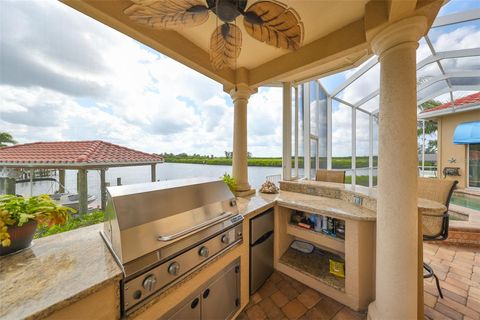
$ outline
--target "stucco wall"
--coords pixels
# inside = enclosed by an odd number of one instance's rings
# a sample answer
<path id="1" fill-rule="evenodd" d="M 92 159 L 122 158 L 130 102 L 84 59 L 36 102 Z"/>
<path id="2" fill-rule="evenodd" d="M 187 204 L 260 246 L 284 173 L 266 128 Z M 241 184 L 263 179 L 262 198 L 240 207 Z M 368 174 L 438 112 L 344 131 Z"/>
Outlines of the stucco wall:
<path id="1" fill-rule="evenodd" d="M 472 111 L 455 113 L 443 116 L 438 118 L 439 129 L 438 140 L 439 149 L 438 176 L 443 178 L 443 167 L 460 167 L 460 177 L 447 177 L 447 179 L 458 180 L 459 182 L 458 188 L 465 188 L 466 186 L 468 173 L 467 164 L 467 145 L 457 145 L 453 144 L 453 137 L 455 129 L 460 123 L 480 120 L 480 110 L 474 110 Z M 449 159 L 456 159 L 456 163 L 450 163 Z"/>

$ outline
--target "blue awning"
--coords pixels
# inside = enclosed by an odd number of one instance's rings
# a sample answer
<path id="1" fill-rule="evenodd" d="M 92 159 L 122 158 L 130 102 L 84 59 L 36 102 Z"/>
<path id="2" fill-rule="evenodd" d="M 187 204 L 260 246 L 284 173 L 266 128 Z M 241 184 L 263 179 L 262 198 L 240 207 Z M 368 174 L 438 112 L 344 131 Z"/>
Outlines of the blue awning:
<path id="1" fill-rule="evenodd" d="M 454 133 L 453 140 L 453 144 L 473 144 L 480 143 L 480 121 L 476 121 L 472 122 L 468 122 L 459 124 L 456 128 Z"/>

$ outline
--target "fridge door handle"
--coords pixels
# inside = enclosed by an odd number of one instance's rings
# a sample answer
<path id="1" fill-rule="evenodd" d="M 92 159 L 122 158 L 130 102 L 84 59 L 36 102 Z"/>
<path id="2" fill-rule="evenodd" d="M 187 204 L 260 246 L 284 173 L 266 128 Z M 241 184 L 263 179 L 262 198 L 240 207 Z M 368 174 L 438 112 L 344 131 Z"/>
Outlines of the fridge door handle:
<path id="1" fill-rule="evenodd" d="M 271 230 L 269 231 L 263 235 L 258 239 L 257 240 L 256 242 L 251 245 L 252 247 L 262 243 L 268 239 L 273 233 L 273 230 Z"/>

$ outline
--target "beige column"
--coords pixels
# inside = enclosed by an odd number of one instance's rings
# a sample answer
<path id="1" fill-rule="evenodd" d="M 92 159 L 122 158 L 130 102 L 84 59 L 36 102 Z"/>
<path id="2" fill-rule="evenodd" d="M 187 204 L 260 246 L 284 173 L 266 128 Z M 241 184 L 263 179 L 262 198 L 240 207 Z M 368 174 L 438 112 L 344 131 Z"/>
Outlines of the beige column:
<path id="1" fill-rule="evenodd" d="M 422 318 L 423 302 L 423 296 L 419 295 L 418 286 L 424 283 L 418 281 L 419 271 L 419 241 L 417 199 L 417 161 L 416 108 L 416 50 L 419 38 L 427 31 L 426 17 L 411 17 L 396 22 L 378 33 L 372 40 L 372 49 L 379 57 L 381 66 L 380 77 L 379 148 L 377 218 L 376 265 L 376 301 L 369 305 L 369 319 L 413 319 Z"/>
<path id="2" fill-rule="evenodd" d="M 252 193 L 250 185 L 248 181 L 247 133 L 247 112 L 248 100 L 251 94 L 255 93 L 256 91 L 245 85 L 238 85 L 230 91 L 230 95 L 233 101 L 234 107 L 234 121 L 233 144 L 232 174 L 237 183 L 237 192 L 240 196 Z"/>

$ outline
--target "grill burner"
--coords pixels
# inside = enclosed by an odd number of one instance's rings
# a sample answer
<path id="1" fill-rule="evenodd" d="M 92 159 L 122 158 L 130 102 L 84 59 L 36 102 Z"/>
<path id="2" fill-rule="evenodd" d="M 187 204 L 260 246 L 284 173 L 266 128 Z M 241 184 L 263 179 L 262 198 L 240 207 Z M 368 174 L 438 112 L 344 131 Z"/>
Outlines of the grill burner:
<path id="1" fill-rule="evenodd" d="M 242 226 L 243 216 L 239 214 L 235 198 L 223 181 L 203 178 L 198 179 L 178 180 L 112 187 L 107 188 L 108 194 L 106 213 L 107 220 L 101 234 L 123 270 L 121 309 L 122 315 L 128 314 L 135 310 L 155 294 L 165 290 L 215 257 L 242 241 Z"/>

